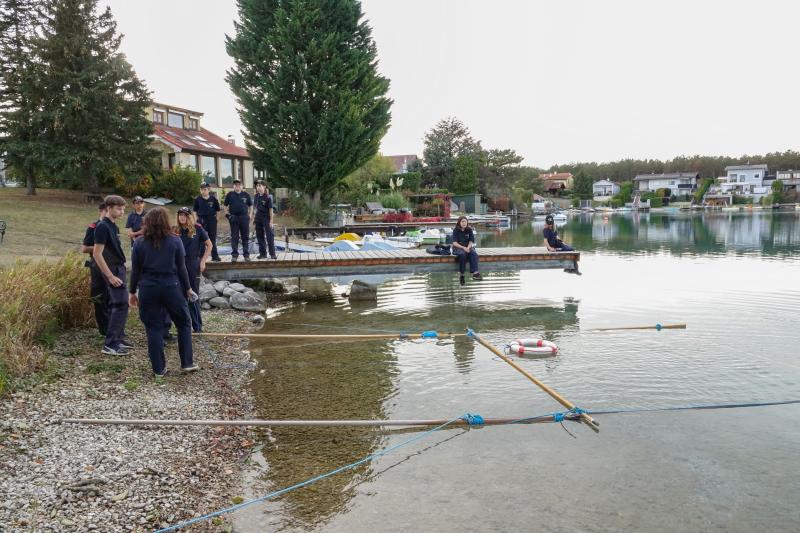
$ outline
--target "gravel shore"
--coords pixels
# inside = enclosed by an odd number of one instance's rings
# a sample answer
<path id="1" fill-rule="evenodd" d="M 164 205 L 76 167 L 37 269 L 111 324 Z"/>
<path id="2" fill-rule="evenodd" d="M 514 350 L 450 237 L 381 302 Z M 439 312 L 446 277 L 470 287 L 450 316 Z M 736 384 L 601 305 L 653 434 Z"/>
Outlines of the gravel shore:
<path id="1" fill-rule="evenodd" d="M 61 424 L 63 418 L 114 418 L 215 419 L 250 418 L 254 404 L 246 386 L 252 366 L 245 339 L 194 341 L 195 362 L 202 370 L 189 375 L 180 374 L 176 343 L 166 345 L 167 368 L 172 372 L 163 379 L 152 378 L 143 329 L 134 313 L 130 313 L 128 333 L 136 347 L 130 356 L 113 358 L 101 355 L 102 340 L 94 330 L 70 331 L 58 340 L 50 369 L 45 374 L 47 381 L 0 399 L 0 531 L 150 531 L 230 505 L 240 487 L 241 468 L 254 445 L 255 435 L 247 428 L 217 427 L 138 427 Z M 229 311 L 207 311 L 203 317 L 206 332 L 245 331 L 253 329 L 251 314 Z M 223 518 L 194 525 L 190 531 L 231 531 L 231 525 Z"/>

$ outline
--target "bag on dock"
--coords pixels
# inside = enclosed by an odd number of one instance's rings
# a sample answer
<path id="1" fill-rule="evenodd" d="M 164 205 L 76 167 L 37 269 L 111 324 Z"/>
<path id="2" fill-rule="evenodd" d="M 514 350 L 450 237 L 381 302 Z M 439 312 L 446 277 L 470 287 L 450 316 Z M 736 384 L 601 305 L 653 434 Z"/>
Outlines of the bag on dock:
<path id="1" fill-rule="evenodd" d="M 451 255 L 451 245 L 436 244 L 435 246 L 431 246 L 426 248 L 427 253 L 437 255 L 447 256 Z"/>

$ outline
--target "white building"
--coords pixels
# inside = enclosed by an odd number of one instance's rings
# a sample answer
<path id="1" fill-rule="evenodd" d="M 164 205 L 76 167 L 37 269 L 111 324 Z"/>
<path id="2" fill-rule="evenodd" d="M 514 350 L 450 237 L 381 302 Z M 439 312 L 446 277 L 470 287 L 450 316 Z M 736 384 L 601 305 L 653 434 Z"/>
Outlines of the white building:
<path id="1" fill-rule="evenodd" d="M 723 193 L 729 193 L 752 198 L 753 202 L 758 202 L 764 196 L 771 192 L 770 187 L 764 184 L 768 169 L 767 164 L 759 164 L 757 165 L 741 165 L 729 166 L 725 168 L 726 176 L 720 181 L 720 188 Z"/>
<path id="2" fill-rule="evenodd" d="M 654 192 L 660 189 L 669 189 L 669 195 L 678 197 L 692 195 L 697 188 L 700 180 L 700 173 L 684 172 L 679 172 L 675 173 L 651 174 L 637 175 L 634 179 L 635 189 L 642 192 Z"/>
<path id="3" fill-rule="evenodd" d="M 593 193 L 594 199 L 599 201 L 607 199 L 619 193 L 620 187 L 617 183 L 607 180 L 600 180 L 593 183 Z"/>

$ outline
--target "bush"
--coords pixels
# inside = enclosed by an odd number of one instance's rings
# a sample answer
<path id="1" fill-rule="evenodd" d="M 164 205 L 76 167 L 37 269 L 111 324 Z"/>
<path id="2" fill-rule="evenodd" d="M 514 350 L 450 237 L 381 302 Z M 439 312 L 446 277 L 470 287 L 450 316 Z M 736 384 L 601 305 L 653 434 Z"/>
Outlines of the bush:
<path id="1" fill-rule="evenodd" d="M 398 209 L 406 207 L 409 205 L 407 200 L 403 194 L 399 192 L 391 192 L 393 193 L 382 194 L 379 196 L 372 196 L 366 201 L 373 202 L 380 202 L 384 208 L 391 209 Z"/>
<path id="2" fill-rule="evenodd" d="M 58 330 L 91 324 L 92 307 L 89 297 L 89 270 L 83 266 L 84 257 L 74 253 L 70 253 L 56 262 L 45 260 L 30 262 L 18 260 L 15 264 L 0 271 L 0 372 L 0 394 L 11 378 L 20 377 L 44 368 L 45 358 L 43 346 L 51 341 Z"/>
<path id="3" fill-rule="evenodd" d="M 419 172 L 408 172 L 404 174 L 395 174 L 394 179 L 402 178 L 403 182 L 400 188 L 402 190 L 419 191 L 421 184 L 422 178 L 422 174 Z"/>
<path id="4" fill-rule="evenodd" d="M 289 197 L 289 203 L 290 215 L 295 217 L 310 225 L 314 226 L 327 223 L 327 213 L 322 208 L 316 208 L 305 201 L 304 196 L 297 196 L 295 197 Z"/>
<path id="5" fill-rule="evenodd" d="M 197 195 L 200 184 L 203 180 L 202 175 L 194 169 L 178 166 L 168 171 L 167 171 L 156 177 L 153 188 L 154 194 L 169 198 L 180 204 L 190 204 Z"/>
<path id="6" fill-rule="evenodd" d="M 734 195 L 733 198 L 733 204 L 736 205 L 746 205 L 754 203 L 752 197 Z"/>
<path id="7" fill-rule="evenodd" d="M 619 208 L 624 206 L 624 202 L 620 199 L 616 198 L 612 198 L 610 202 L 610 206 L 613 208 Z"/>
<path id="8" fill-rule="evenodd" d="M 658 208 L 663 207 L 664 203 L 663 202 L 663 197 L 654 197 L 650 199 L 650 204 L 649 204 L 651 208 Z"/>
<path id="9" fill-rule="evenodd" d="M 124 197 L 129 198 L 136 196 L 148 197 L 154 195 L 154 181 L 152 177 L 146 175 L 134 181 L 126 181 L 120 186 L 116 188 Z"/>

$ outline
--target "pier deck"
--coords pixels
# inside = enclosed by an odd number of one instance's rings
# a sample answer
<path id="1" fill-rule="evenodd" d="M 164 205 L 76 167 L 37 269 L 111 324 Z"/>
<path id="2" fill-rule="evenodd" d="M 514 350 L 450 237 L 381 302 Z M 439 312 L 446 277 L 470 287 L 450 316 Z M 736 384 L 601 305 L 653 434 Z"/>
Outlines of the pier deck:
<path id="1" fill-rule="evenodd" d="M 337 252 L 280 253 L 277 260 L 252 260 L 248 262 L 241 261 L 233 263 L 228 260 L 216 263 L 207 262 L 205 276 L 215 280 L 231 280 L 288 277 L 315 277 L 381 274 L 406 274 L 437 272 L 457 272 L 456 256 L 440 256 L 429 254 L 423 249 L 408 250 Z M 544 247 L 510 247 L 506 248 L 478 248 L 481 272 L 542 269 L 575 269 L 580 258 L 580 252 L 548 252 Z"/>

